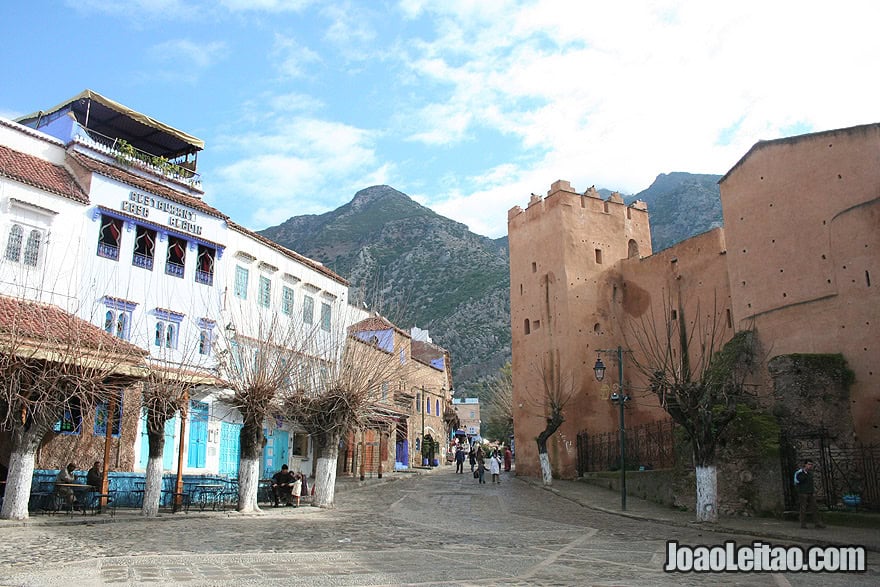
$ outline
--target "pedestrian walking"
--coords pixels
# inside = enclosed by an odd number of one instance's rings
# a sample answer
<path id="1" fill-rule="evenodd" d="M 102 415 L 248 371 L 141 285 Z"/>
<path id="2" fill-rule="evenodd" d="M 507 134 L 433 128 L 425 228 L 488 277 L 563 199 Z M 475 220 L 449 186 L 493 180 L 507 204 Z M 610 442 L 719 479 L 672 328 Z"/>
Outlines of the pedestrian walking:
<path id="1" fill-rule="evenodd" d="M 485 484 L 485 478 L 484 480 L 485 470 L 485 457 L 482 448 L 478 446 L 475 451 L 475 456 L 476 464 L 478 475 L 478 480 L 479 484 Z"/>
<path id="2" fill-rule="evenodd" d="M 475 447 L 473 444 L 470 448 L 468 455 L 468 459 L 470 464 L 471 472 L 473 473 L 475 469 L 476 461 L 476 452 Z"/>
<path id="3" fill-rule="evenodd" d="M 465 457 L 465 453 L 463 447 L 458 446 L 455 451 L 456 474 L 463 474 L 463 468 Z"/>
<path id="4" fill-rule="evenodd" d="M 490 456 L 489 461 L 489 470 L 492 476 L 492 484 L 496 483 L 500 484 L 501 458 L 498 450 L 496 448 Z"/>
<path id="5" fill-rule="evenodd" d="M 504 454 L 504 469 L 507 473 L 511 471 L 512 459 L 512 452 L 509 447 L 505 447 Z"/>
<path id="6" fill-rule="evenodd" d="M 802 468 L 795 472 L 794 479 L 794 483 L 799 496 L 799 519 L 801 528 L 807 528 L 806 521 L 807 514 L 811 513 L 816 528 L 824 528 L 818 509 L 815 497 L 815 489 L 813 475 L 814 464 L 811 459 L 805 460 Z"/>

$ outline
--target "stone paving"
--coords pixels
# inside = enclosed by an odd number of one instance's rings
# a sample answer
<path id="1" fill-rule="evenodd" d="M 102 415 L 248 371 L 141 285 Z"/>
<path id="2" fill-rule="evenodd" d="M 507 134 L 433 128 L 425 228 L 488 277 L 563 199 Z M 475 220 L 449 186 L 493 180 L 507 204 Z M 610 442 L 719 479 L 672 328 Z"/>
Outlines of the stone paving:
<path id="1" fill-rule="evenodd" d="M 269 509 L 260 515 L 214 512 L 169 515 L 147 521 L 132 513 L 98 518 L 36 520 L 28 525 L 0 524 L 0 585 L 275 585 L 747 585 L 774 586 L 797 585 L 880 585 L 877 556 L 869 557 L 870 570 L 864 574 L 783 575 L 732 573 L 710 575 L 663 573 L 666 540 L 675 539 L 687 544 L 720 544 L 729 539 L 747 542 L 741 534 L 713 532 L 702 527 L 676 526 L 640 517 L 625 517 L 579 504 L 585 497 L 554 491 L 505 475 L 501 485 L 477 485 L 469 475 L 457 475 L 447 466 L 424 475 L 397 477 L 394 482 L 372 483 L 355 490 L 350 482 L 340 483 L 335 510 L 305 507 Z"/>

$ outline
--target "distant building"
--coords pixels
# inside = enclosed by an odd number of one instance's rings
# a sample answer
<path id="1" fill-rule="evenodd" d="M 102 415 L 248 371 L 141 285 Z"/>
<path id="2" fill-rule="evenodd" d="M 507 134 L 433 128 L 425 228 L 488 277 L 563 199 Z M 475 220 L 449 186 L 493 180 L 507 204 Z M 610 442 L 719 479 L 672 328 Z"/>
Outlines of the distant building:
<path id="1" fill-rule="evenodd" d="M 466 431 L 468 438 L 477 437 L 481 435 L 481 423 L 480 402 L 479 398 L 453 398 L 453 406 L 458 416 L 460 423 L 459 429 Z"/>

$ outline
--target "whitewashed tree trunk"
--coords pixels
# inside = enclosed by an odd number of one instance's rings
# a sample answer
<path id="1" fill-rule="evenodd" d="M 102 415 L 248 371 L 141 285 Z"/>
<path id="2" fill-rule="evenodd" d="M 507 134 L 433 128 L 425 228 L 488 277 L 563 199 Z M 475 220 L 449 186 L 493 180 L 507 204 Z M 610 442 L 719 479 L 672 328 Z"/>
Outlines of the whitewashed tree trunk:
<path id="1" fill-rule="evenodd" d="M 145 482 L 143 500 L 141 514 L 146 517 L 156 517 L 158 513 L 161 496 L 163 477 L 162 456 L 156 457 L 149 457 L 145 475 Z"/>
<path id="2" fill-rule="evenodd" d="M 715 465 L 695 466 L 696 478 L 696 511 L 698 521 L 705 522 L 717 522 L 718 515 L 717 510 L 717 471 Z"/>
<path id="3" fill-rule="evenodd" d="M 543 485 L 552 485 L 552 471 L 549 456 L 546 452 L 539 452 L 539 460 L 541 469 Z"/>
<path id="4" fill-rule="evenodd" d="M 338 459 L 338 439 L 334 439 L 329 442 L 329 446 L 321 449 L 317 462 L 316 476 L 314 482 L 315 494 L 312 505 L 317 507 L 328 508 L 334 508 L 336 471 Z"/>
<path id="5" fill-rule="evenodd" d="M 259 482 L 259 472 L 260 460 L 251 458 L 241 457 L 239 467 L 238 511 L 244 513 L 251 513 L 261 511 L 258 505 L 257 497 Z"/>
<path id="6" fill-rule="evenodd" d="M 10 456 L 6 487 L 0 518 L 14 520 L 24 520 L 28 518 L 28 508 L 32 484 L 35 460 L 34 452 L 19 449 L 12 452 Z"/>

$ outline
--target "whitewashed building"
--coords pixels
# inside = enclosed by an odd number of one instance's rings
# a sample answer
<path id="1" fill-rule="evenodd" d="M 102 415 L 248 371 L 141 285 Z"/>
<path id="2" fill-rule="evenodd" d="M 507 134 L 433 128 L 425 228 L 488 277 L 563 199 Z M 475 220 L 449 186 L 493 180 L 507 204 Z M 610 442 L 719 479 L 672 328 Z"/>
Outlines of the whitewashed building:
<path id="1" fill-rule="evenodd" d="M 342 342 L 347 326 L 365 315 L 348 306 L 348 283 L 323 265 L 290 251 L 231 221 L 226 215 L 204 202 L 196 157 L 204 146 L 200 140 L 88 90 L 55 107 L 12 121 L 0 119 L 0 294 L 55 305 L 147 350 L 155 363 L 204 375 L 204 383 L 193 390 L 183 434 L 179 415 L 167 423 L 163 469 L 188 474 L 237 475 L 240 413 L 222 399 L 229 396 L 219 380 L 218 342 L 232 331 L 245 336 L 262 320 L 271 319 Z M 58 435 L 38 457 L 37 466 L 51 470 L 72 457 L 86 465 L 103 453 L 101 407 L 92 414 L 68 413 L 55 429 Z M 143 471 L 147 460 L 147 442 L 139 398 L 129 390 L 112 425 L 116 440 L 114 470 Z M 261 471 L 267 475 L 289 462 L 292 469 L 311 469 L 312 449 L 308 437 L 291 422 L 266 422 L 266 443 Z M 0 464 L 4 455 L 0 436 Z"/>

